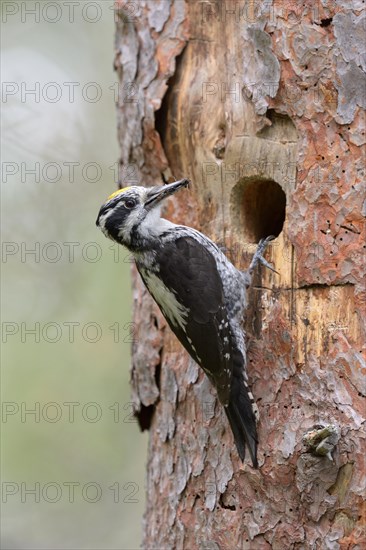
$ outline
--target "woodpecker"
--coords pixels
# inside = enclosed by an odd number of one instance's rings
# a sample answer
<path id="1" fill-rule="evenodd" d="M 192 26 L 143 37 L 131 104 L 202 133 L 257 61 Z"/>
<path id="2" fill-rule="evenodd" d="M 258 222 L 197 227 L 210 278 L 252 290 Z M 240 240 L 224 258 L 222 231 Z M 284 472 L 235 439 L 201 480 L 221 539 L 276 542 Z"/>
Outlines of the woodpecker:
<path id="1" fill-rule="evenodd" d="M 175 224 L 161 217 L 160 213 L 162 201 L 190 183 L 186 178 L 167 185 L 153 187 L 129 186 L 114 192 L 100 209 L 96 223 L 107 237 L 124 246 L 132 253 L 141 278 L 166 319 L 171 329 L 193 359 L 203 370 L 215 388 L 228 418 L 240 458 L 244 462 L 246 445 L 248 447 L 253 467 L 257 468 L 257 437 L 256 420 L 257 410 L 252 394 L 249 389 L 246 371 L 246 344 L 242 327 L 243 315 L 247 305 L 246 293 L 251 281 L 254 268 L 260 262 L 273 269 L 261 255 L 272 236 L 261 240 L 247 272 L 238 271 L 213 241 L 193 228 Z"/>

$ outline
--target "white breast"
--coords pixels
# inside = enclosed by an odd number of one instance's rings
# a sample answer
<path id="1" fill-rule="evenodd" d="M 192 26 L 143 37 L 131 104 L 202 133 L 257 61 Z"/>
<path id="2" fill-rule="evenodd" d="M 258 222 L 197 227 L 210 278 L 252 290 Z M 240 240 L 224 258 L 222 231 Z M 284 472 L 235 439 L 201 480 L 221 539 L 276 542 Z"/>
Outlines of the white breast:
<path id="1" fill-rule="evenodd" d="M 150 271 L 147 271 L 142 269 L 141 272 L 149 291 L 161 309 L 165 317 L 166 317 L 176 326 L 178 326 L 185 331 L 185 326 L 187 322 L 188 309 L 178 302 L 174 293 L 167 288 L 159 278 L 159 277 Z"/>

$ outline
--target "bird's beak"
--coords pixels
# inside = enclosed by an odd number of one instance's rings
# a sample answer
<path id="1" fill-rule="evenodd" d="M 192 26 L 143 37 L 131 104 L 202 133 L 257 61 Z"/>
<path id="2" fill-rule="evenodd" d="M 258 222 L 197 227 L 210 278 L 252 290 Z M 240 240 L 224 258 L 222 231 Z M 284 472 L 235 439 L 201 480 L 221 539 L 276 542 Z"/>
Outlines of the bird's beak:
<path id="1" fill-rule="evenodd" d="M 147 197 L 144 205 L 147 210 L 151 210 L 156 206 L 163 200 L 177 191 L 183 187 L 187 187 L 191 182 L 187 179 L 183 179 L 167 185 L 152 188 L 148 190 Z"/>

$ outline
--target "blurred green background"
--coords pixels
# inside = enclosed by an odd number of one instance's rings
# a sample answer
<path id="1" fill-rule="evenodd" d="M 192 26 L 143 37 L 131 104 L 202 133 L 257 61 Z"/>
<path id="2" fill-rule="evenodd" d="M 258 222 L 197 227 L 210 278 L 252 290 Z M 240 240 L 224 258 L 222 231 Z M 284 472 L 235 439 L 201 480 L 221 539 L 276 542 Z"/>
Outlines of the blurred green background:
<path id="1" fill-rule="evenodd" d="M 116 187 L 115 169 L 118 156 L 114 97 L 117 79 L 113 71 L 114 43 L 113 2 L 27 2 L 2 3 L 2 190 L 2 440 L 2 549 L 29 549 L 127 549 L 140 547 L 142 517 L 144 506 L 144 483 L 147 436 L 141 433 L 130 414 L 129 381 L 132 300 L 129 257 L 125 251 L 105 239 L 94 225 L 100 205 Z"/>

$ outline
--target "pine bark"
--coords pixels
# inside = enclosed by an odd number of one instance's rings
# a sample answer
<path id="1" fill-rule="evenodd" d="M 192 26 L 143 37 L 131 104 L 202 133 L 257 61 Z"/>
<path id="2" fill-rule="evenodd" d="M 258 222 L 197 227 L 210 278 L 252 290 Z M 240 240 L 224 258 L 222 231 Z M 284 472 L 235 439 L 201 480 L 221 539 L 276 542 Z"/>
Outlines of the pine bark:
<path id="1" fill-rule="evenodd" d="M 259 408 L 259 471 L 240 463 L 225 415 L 208 381 L 171 332 L 134 271 L 134 315 L 136 342 L 133 349 L 132 392 L 141 427 L 150 431 L 147 467 L 147 496 L 143 549 L 273 549 L 296 548 L 352 549 L 364 547 L 365 436 L 363 428 L 365 405 L 364 325 L 362 321 L 365 305 L 364 253 L 365 249 L 364 145 L 365 71 L 364 40 L 365 18 L 361 2 L 280 2 L 165 0 L 117 1 L 116 66 L 120 84 L 117 114 L 121 153 L 120 176 L 122 185 L 152 185 L 188 176 L 193 182 L 190 191 L 183 191 L 168 202 L 165 214 L 170 220 L 197 228 L 224 247 L 227 254 L 239 269 L 246 269 L 259 238 L 273 233 L 277 236 L 267 255 L 280 275 L 261 269 L 250 291 L 250 304 L 243 327 L 247 335 L 249 380 Z M 320 426 L 336 430 L 319 448 Z M 312 447 L 303 442 L 306 435 L 314 441 Z M 329 449 L 333 459 L 320 455 Z"/>

